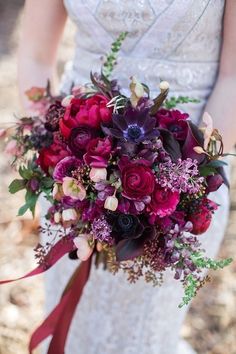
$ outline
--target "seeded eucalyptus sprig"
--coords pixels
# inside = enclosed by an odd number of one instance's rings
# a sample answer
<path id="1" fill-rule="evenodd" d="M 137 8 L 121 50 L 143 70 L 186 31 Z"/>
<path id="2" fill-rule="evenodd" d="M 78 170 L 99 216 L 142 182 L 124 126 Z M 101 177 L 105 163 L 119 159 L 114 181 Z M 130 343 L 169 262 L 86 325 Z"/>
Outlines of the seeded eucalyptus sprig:
<path id="1" fill-rule="evenodd" d="M 179 104 L 193 103 L 197 103 L 201 102 L 197 99 L 188 97 L 189 96 L 181 96 L 175 97 L 173 96 L 165 100 L 164 105 L 164 106 L 166 109 L 170 109 L 174 108 Z"/>
<path id="2" fill-rule="evenodd" d="M 112 43 L 110 53 L 107 54 L 105 63 L 103 65 L 102 70 L 102 74 L 107 78 L 109 78 L 112 73 L 113 70 L 116 63 L 116 60 L 121 47 L 123 42 L 125 39 L 128 33 L 129 32 L 121 32 L 117 39 Z"/>

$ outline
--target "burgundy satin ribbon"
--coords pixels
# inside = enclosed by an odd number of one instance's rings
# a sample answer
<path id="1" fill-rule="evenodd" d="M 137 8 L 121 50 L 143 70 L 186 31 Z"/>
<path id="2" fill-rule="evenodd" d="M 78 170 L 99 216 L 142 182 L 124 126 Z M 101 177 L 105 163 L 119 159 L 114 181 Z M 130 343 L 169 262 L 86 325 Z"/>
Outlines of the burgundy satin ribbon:
<path id="1" fill-rule="evenodd" d="M 66 254 L 72 251 L 75 247 L 72 238 L 63 238 L 55 244 L 48 253 L 45 258 L 45 260 L 44 264 L 37 266 L 35 269 L 23 276 L 18 278 L 8 280 L 0 281 L 0 285 L 12 282 L 30 277 L 43 273 L 49 269 L 61 258 Z"/>
<path id="2" fill-rule="evenodd" d="M 71 322 L 77 305 L 81 297 L 85 285 L 90 275 L 91 264 L 92 256 L 86 261 L 81 263 L 70 279 L 64 291 L 61 299 L 59 303 L 32 335 L 29 345 L 29 353 L 32 354 L 33 350 L 45 339 L 52 334 L 52 337 L 47 354 L 64 354 L 64 350 L 67 337 Z M 9 280 L 0 281 L 0 285 L 3 284 L 34 276 L 42 273 L 46 271 L 50 268 L 61 258 L 66 254 L 75 249 L 73 239 L 69 238 L 63 238 L 54 245 L 45 258 L 45 263 L 37 267 L 32 271 L 21 277 Z"/>

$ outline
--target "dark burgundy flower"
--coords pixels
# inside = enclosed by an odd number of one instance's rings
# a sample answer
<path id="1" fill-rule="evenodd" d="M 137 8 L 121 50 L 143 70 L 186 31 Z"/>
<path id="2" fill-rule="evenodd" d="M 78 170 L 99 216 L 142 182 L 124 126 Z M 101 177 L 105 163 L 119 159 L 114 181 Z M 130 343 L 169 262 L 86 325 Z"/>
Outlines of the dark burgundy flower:
<path id="1" fill-rule="evenodd" d="M 145 219 L 141 220 L 137 216 L 130 214 L 110 213 L 107 218 L 109 223 L 112 227 L 112 234 L 111 234 L 115 241 L 116 257 L 118 261 L 122 261 L 135 258 L 143 253 L 144 243 L 150 238 L 154 236 L 155 232 L 153 227 L 149 225 Z"/>
<path id="2" fill-rule="evenodd" d="M 69 106 L 67 107 L 63 118 L 61 118 L 59 122 L 61 133 L 67 140 L 69 137 L 72 129 L 81 126 L 87 126 L 91 128 L 99 128 L 101 123 L 108 123 L 111 119 L 111 110 L 107 107 L 108 99 L 102 95 L 97 94 L 89 98 L 73 98 Z"/>
<path id="3" fill-rule="evenodd" d="M 189 116 L 187 113 L 183 113 L 177 110 L 172 110 L 160 109 L 157 113 L 156 117 L 157 121 L 158 128 L 166 129 L 170 131 L 174 136 L 177 140 L 181 140 L 181 141 L 185 140 L 186 136 L 187 136 L 188 126 L 186 121 Z"/>
<path id="4" fill-rule="evenodd" d="M 72 153 L 76 156 L 80 157 L 83 155 L 87 148 L 88 144 L 96 135 L 94 130 L 90 128 L 85 126 L 80 126 L 82 127 L 74 128 L 72 129 L 69 137 L 68 144 L 69 147 Z"/>
<path id="5" fill-rule="evenodd" d="M 138 110 L 133 108 L 129 108 L 124 115 L 116 114 L 112 114 L 112 123 L 113 123 L 112 127 L 108 127 L 104 126 L 102 128 L 105 134 L 115 137 L 115 138 L 124 140 L 133 143 L 139 143 L 146 140 L 150 140 L 159 136 L 159 132 L 156 126 L 156 120 L 154 117 L 150 117 L 147 109 L 142 110 Z"/>
<path id="6" fill-rule="evenodd" d="M 111 155 L 112 147 L 112 142 L 110 138 L 107 137 L 103 139 L 101 138 L 96 138 L 90 141 L 87 146 L 87 152 L 84 156 L 84 160 L 86 164 L 91 166 L 92 167 L 106 167 L 108 163 L 108 161 Z"/>
<path id="7" fill-rule="evenodd" d="M 224 182 L 223 177 L 219 174 L 215 175 L 212 175 L 207 177 L 206 182 L 207 182 L 207 186 L 206 193 L 208 193 L 217 191 Z"/>
<path id="8" fill-rule="evenodd" d="M 191 231 L 192 234 L 198 235 L 203 233 L 206 232 L 210 225 L 211 224 L 212 216 L 214 212 L 217 208 L 217 204 L 210 200 L 206 198 L 204 198 L 201 203 L 198 207 L 197 210 L 192 213 L 186 218 L 192 223 L 193 227 Z"/>
<path id="9" fill-rule="evenodd" d="M 154 175 L 151 169 L 141 161 L 135 161 L 131 162 L 127 162 L 124 166 L 119 165 L 121 172 L 122 187 L 123 189 L 122 195 L 127 198 L 133 200 L 141 200 L 145 197 L 151 195 L 154 189 L 155 183 Z"/>
<path id="10" fill-rule="evenodd" d="M 46 114 L 46 120 L 45 127 L 48 131 L 52 132 L 60 130 L 59 129 L 59 120 L 63 117 L 65 112 L 65 108 L 61 106 L 61 105 L 60 101 L 56 101 L 54 104 L 50 105 Z"/>

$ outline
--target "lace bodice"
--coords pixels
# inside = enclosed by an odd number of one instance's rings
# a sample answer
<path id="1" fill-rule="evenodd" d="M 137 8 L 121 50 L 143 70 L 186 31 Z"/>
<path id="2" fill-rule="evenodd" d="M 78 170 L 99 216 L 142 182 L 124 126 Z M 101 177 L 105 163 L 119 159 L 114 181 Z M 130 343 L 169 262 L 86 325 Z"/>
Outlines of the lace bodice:
<path id="1" fill-rule="evenodd" d="M 188 105 L 188 109 L 195 120 L 199 119 L 207 99 L 212 90 L 217 74 L 221 42 L 222 18 L 224 7 L 223 0 L 71 0 L 65 0 L 65 4 L 70 16 L 78 28 L 75 38 L 75 56 L 71 63 L 67 65 L 62 81 L 61 87 L 64 92 L 68 91 L 73 83 L 80 84 L 88 81 L 90 71 L 99 70 L 104 56 L 109 49 L 111 43 L 121 31 L 128 31 L 129 35 L 124 44 L 114 73 L 123 87 L 128 87 L 129 76 L 134 75 L 148 84 L 152 91 L 156 91 L 160 78 L 170 82 L 172 94 L 185 94 L 202 99 L 200 104 Z M 178 310 L 178 306 L 182 295 L 181 286 L 167 274 L 162 288 L 154 288 L 140 280 L 135 286 L 128 283 L 122 273 L 114 277 L 101 269 L 93 271 L 74 318 L 66 347 L 66 354 L 178 354 L 192 353 L 179 346 L 179 332 L 187 309 Z M 46 298 L 48 311 L 54 307 L 70 275 L 78 264 L 65 258 L 46 274 Z M 221 206 L 209 231 L 201 237 L 204 246 L 210 257 L 216 254 L 223 236 L 227 217 L 228 196 L 224 187 L 216 195 L 216 200 Z"/>
<path id="2" fill-rule="evenodd" d="M 109 49 L 111 43 L 121 31 L 128 31 L 129 34 L 122 48 L 114 75 L 118 77 L 123 86 L 127 86 L 129 77 L 135 75 L 148 84 L 155 91 L 160 78 L 169 81 L 173 92 L 200 91 L 202 98 L 208 95 L 212 88 L 216 75 L 218 65 L 221 42 L 222 17 L 224 6 L 224 0 L 140 0 L 136 1 L 128 0 L 91 0 L 85 1 L 65 0 L 65 4 L 72 19 L 76 24 L 78 29 L 75 39 L 76 43 L 75 57 L 70 72 L 72 81 L 82 80 L 87 81 L 91 70 L 99 70 L 103 57 Z"/>

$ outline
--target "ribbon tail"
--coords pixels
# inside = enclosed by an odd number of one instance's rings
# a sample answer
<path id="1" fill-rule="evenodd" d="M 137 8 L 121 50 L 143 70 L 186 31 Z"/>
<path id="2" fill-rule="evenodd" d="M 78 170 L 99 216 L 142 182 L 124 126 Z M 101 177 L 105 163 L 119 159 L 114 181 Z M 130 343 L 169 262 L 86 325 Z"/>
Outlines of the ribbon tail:
<path id="1" fill-rule="evenodd" d="M 66 341 L 70 326 L 76 307 L 79 302 L 85 286 L 89 278 L 91 267 L 91 262 L 92 256 L 86 262 L 82 262 L 78 272 L 70 288 L 69 293 L 68 300 L 63 311 L 58 319 L 58 321 L 49 347 L 48 354 L 64 354 L 64 350 Z"/>
<path id="2" fill-rule="evenodd" d="M 72 238 L 66 238 L 64 237 L 53 246 L 46 256 L 44 264 L 42 264 L 38 266 L 33 270 L 25 275 L 21 277 L 13 279 L 0 281 L 0 285 L 13 282 L 19 280 L 27 278 L 43 273 L 49 269 L 66 254 L 70 252 L 74 249 L 74 245 L 73 240 Z"/>
<path id="3" fill-rule="evenodd" d="M 61 300 L 55 308 L 44 321 L 35 331 L 32 335 L 29 345 L 29 353 L 32 354 L 32 351 L 45 339 L 52 334 L 53 336 L 49 347 L 48 354 L 53 354 L 51 353 L 59 354 L 64 353 L 64 349 L 67 336 L 72 319 L 77 305 L 80 299 L 85 285 L 89 277 L 91 266 L 91 258 L 85 262 L 82 262 L 73 274 L 68 283 L 63 293 Z"/>

